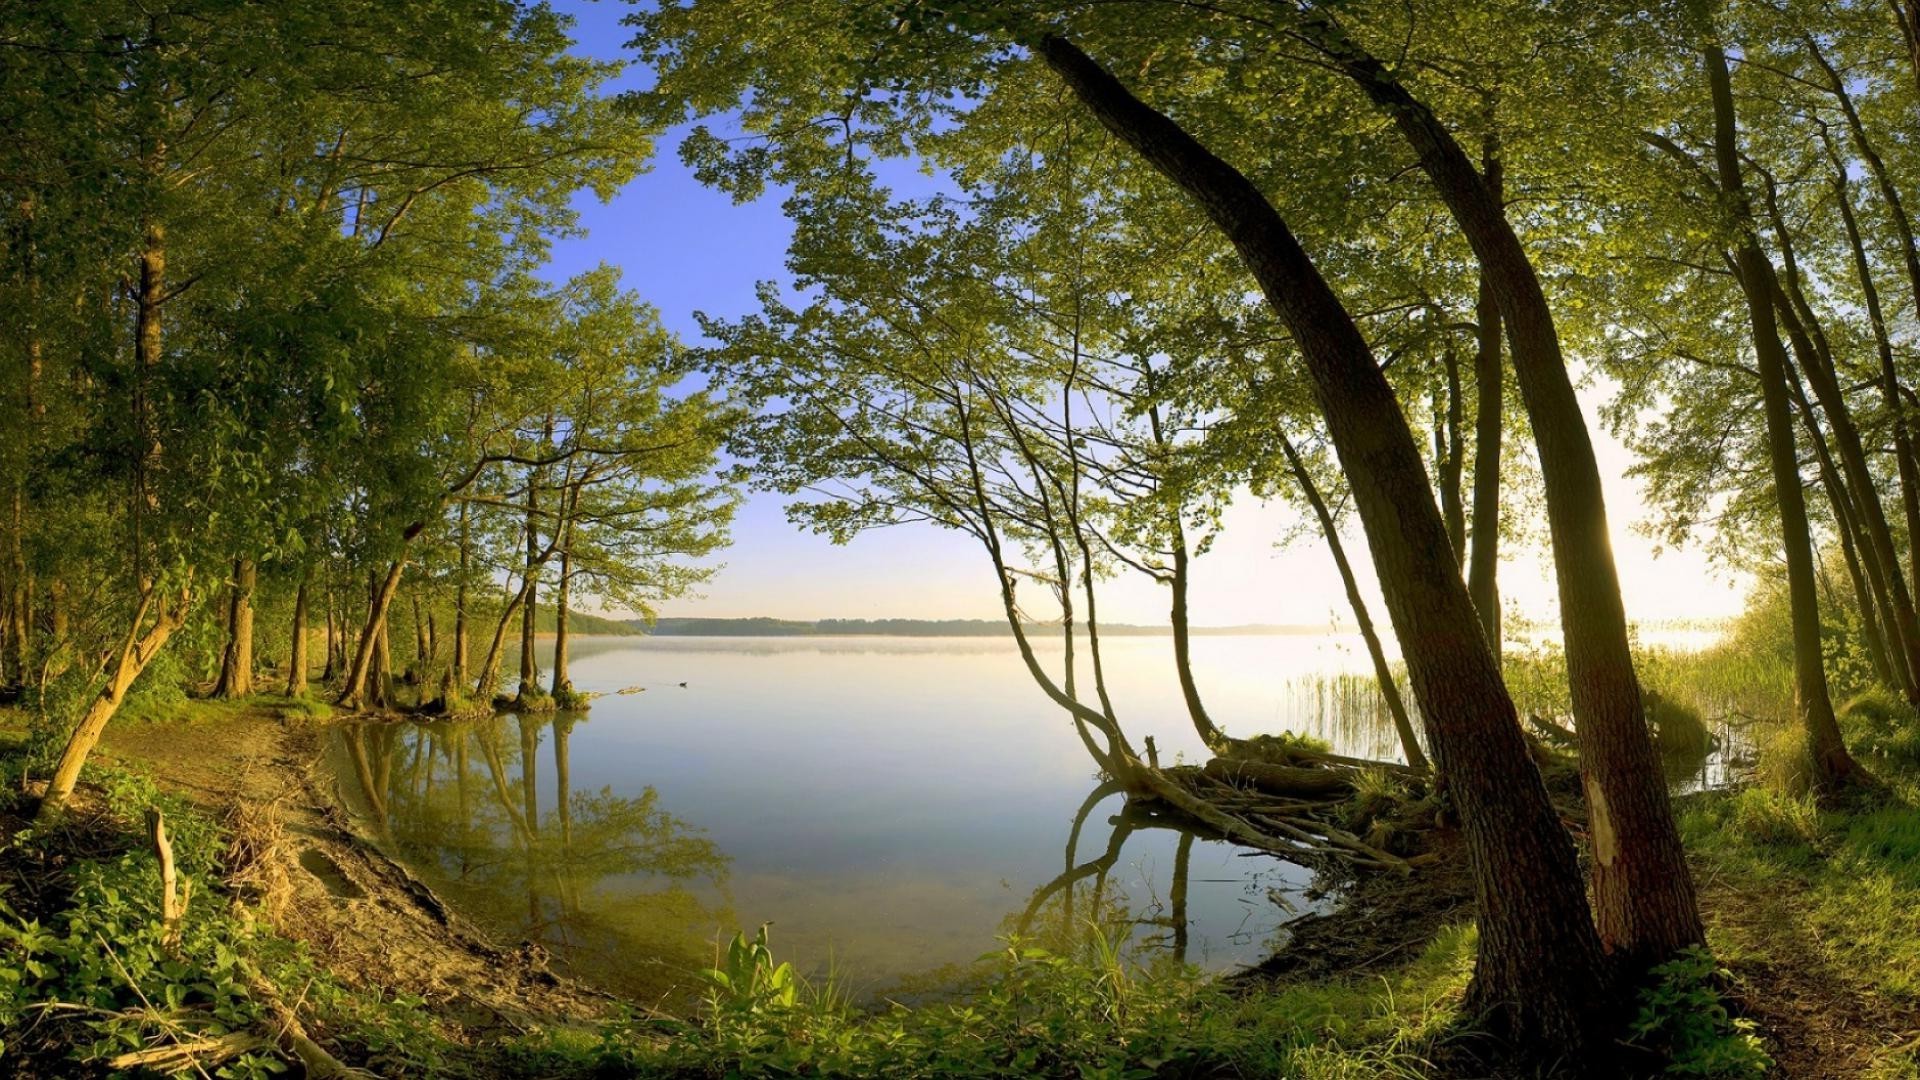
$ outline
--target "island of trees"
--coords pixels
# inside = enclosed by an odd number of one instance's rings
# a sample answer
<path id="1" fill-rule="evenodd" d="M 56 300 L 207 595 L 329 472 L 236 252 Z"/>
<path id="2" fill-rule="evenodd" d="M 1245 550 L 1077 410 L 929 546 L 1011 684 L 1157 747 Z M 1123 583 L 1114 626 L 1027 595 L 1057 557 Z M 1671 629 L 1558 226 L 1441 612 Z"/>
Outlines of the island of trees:
<path id="1" fill-rule="evenodd" d="M 888 527 L 946 528 L 970 538 L 1027 674 L 1134 810 L 1349 877 L 1465 873 L 1473 910 L 1472 969 L 1453 1022 L 1486 1041 L 1461 1067 L 1589 1073 L 1751 1067 L 1758 1041 L 1722 1000 L 1700 888 L 1660 763 L 1658 714 L 1621 594 L 1581 381 L 1595 379 L 1670 542 L 1703 542 L 1757 574 L 1756 610 L 1789 673 L 1783 795 L 1807 813 L 1909 814 L 1890 745 L 1920 724 L 1920 474 L 1912 433 L 1919 326 L 1920 10 L 1904 0 L 1749 0 L 1661 5 L 1276 2 L 1032 4 L 970 0 L 659 2 L 626 17 L 645 89 L 612 91 L 619 65 L 569 52 L 568 21 L 546 7 L 499 0 L 265 5 L 36 3 L 0 16 L 0 424 L 0 680 L 32 726 L 21 778 L 40 828 L 58 829 L 117 713 L 272 692 L 366 719 L 577 706 L 567 652 L 578 609 L 648 612 L 711 575 L 741 488 L 787 495 L 794 522 L 842 541 Z M 1190 576 L 1235 498 L 1289 499 L 1343 583 L 1401 739 L 1398 762 L 1352 761 L 1212 713 L 1191 661 Z M 794 228 L 785 274 L 744 317 L 702 316 L 703 342 L 677 341 L 609 266 L 554 284 L 540 272 L 580 193 L 610 197 L 670 138 L 698 178 L 742 200 L 779 197 Z M 1137 574 L 1165 589 L 1172 681 L 1211 762 L 1163 763 L 1110 692 L 1102 648 L 1101 583 Z M 1556 572 L 1565 715 L 1529 717 L 1516 707 L 1498 577 L 1503 545 L 1544 542 Z M 1347 797 L 1388 782 L 1430 819 L 1413 840 L 1353 828 Z M 1673 1026 L 1646 1019 L 1687 963 L 1707 966 Z M 1843 726 L 1843 699 L 1867 690 L 1880 727 Z M 688 1072 L 774 1066 L 736 1046 Z M 820 622 L 809 633 L 912 632 L 883 624 Z M 552 626 L 553 661 L 541 671 L 534 639 Z"/>

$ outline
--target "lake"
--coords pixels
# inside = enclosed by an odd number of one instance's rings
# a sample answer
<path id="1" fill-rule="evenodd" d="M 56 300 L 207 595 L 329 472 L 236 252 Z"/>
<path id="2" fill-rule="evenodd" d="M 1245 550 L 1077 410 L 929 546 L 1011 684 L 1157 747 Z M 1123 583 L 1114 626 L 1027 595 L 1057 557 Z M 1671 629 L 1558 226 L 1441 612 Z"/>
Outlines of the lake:
<path id="1" fill-rule="evenodd" d="M 330 753 L 350 803 L 395 855 L 506 941 L 534 940 L 555 955 L 555 966 L 644 999 L 685 989 L 689 970 L 711 963 L 715 938 L 771 921 L 775 954 L 864 998 L 937 989 L 1012 929 L 1033 895 L 1074 864 L 1111 857 L 1048 905 L 1046 918 L 1124 927 L 1135 956 L 1175 955 L 1215 971 L 1259 961 L 1284 941 L 1288 921 L 1326 902 L 1309 896 L 1312 874 L 1296 866 L 1158 826 L 1115 820 L 1124 801 L 1116 794 L 1093 803 L 1069 858 L 1073 820 L 1098 786 L 1093 766 L 1068 721 L 1031 683 L 1009 638 L 787 637 L 574 639 L 574 686 L 601 694 L 586 712 L 449 723 L 339 726 Z M 1212 714 L 1234 735 L 1290 730 L 1324 738 L 1341 754 L 1398 760 L 1399 748 L 1370 681 L 1370 665 L 1357 635 L 1196 636 L 1193 667 Z M 1185 717 L 1166 637 L 1118 637 L 1103 641 L 1111 697 L 1136 746 L 1153 735 L 1164 760 L 1206 758 Z M 1057 671 L 1061 644 L 1049 639 L 1039 649 Z"/>

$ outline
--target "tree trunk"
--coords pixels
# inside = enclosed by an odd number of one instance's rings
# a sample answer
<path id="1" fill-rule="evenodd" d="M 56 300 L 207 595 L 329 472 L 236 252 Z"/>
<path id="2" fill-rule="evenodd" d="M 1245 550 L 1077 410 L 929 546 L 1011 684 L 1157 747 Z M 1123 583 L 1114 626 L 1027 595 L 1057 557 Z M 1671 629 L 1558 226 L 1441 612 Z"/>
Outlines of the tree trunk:
<path id="1" fill-rule="evenodd" d="M 58 815 L 70 797 L 86 759 L 137 678 L 174 632 L 184 624 L 191 607 L 191 589 L 183 586 L 177 599 L 170 604 L 163 602 L 152 626 L 143 634 L 140 628 L 159 599 L 157 586 L 149 585 L 144 590 L 124 643 L 118 653 L 107 683 L 91 703 L 69 738 L 57 762 L 38 811 L 38 818 L 44 822 Z"/>
<path id="2" fill-rule="evenodd" d="M 1450 347 L 1444 353 L 1445 387 L 1436 434 L 1436 466 L 1439 483 L 1440 506 L 1449 539 L 1455 551 L 1457 563 L 1463 567 L 1467 556 L 1465 507 L 1462 489 L 1464 460 L 1462 390 L 1458 357 Z"/>
<path id="3" fill-rule="evenodd" d="M 338 659 L 338 650 L 336 619 L 333 590 L 329 584 L 325 591 L 325 665 L 322 676 L 322 682 L 330 684 L 335 677 Z"/>
<path id="4" fill-rule="evenodd" d="M 561 548 L 555 604 L 555 639 L 551 678 L 552 695 L 557 701 L 570 698 L 572 693 L 568 664 L 569 629 L 568 624 L 571 569 L 571 526 L 568 526 L 569 542 Z"/>
<path id="5" fill-rule="evenodd" d="M 1282 433 L 1279 440 L 1294 477 L 1314 513 L 1342 580 L 1357 625 L 1367 647 L 1381 693 L 1387 705 L 1409 767 L 1424 771 L 1431 768 L 1420 745 L 1347 555 L 1331 512 L 1291 441 Z"/>
<path id="6" fill-rule="evenodd" d="M 1504 212 L 1504 207 L 1445 126 L 1376 59 L 1354 43 L 1332 17 L 1316 9 L 1300 23 L 1305 35 L 1391 116 L 1473 248 L 1500 309 L 1522 395 L 1534 434 L 1544 481 L 1573 710 L 1581 741 L 1580 766 L 1595 837 L 1591 874 L 1599 936 L 1630 971 L 1643 970 L 1704 939 L 1695 893 L 1670 808 L 1668 792 L 1644 714 L 1613 557 L 1602 486 L 1587 427 L 1566 366 L 1551 311 L 1532 265 Z"/>
<path id="7" fill-rule="evenodd" d="M 468 674 L 469 628 L 468 607 L 471 552 L 470 521 L 470 505 L 463 501 L 459 510 L 458 573 L 455 597 L 455 618 L 453 651 L 450 660 L 453 685 L 465 688 Z"/>
<path id="8" fill-rule="evenodd" d="M 369 612 L 336 704 L 346 709 L 359 709 L 367 704 L 367 689 L 377 641 L 383 637 L 388 613 L 406 563 L 405 557 L 391 562 L 378 588 L 370 598 Z"/>
<path id="9" fill-rule="evenodd" d="M 1414 440 L 1397 400 L 1352 319 L 1275 210 L 1251 182 L 1163 115 L 1140 102 L 1115 78 L 1064 38 L 1047 36 L 1036 50 L 1105 127 L 1190 196 L 1233 244 L 1300 348 L 1336 448 L 1347 473 L 1436 753 L 1461 816 L 1480 903 L 1479 958 L 1469 1007 L 1522 1043 L 1580 1056 L 1602 1053 L 1620 1010 L 1592 923 L 1572 844 L 1548 798 L 1459 573 Z"/>
<path id="10" fill-rule="evenodd" d="M 291 640 L 286 695 L 291 698 L 304 696 L 307 692 L 309 659 L 308 638 L 308 610 L 311 570 L 303 574 L 296 591 L 291 630 Z"/>
<path id="11" fill-rule="evenodd" d="M 1191 667 L 1191 636 L 1189 614 L 1189 567 L 1190 557 L 1184 529 L 1176 514 L 1172 523 L 1172 570 L 1169 580 L 1172 601 L 1170 615 L 1173 648 L 1178 680 L 1189 717 L 1204 746 L 1217 753 L 1227 744 L 1227 734 L 1214 723 L 1206 709 Z"/>
<path id="12" fill-rule="evenodd" d="M 1498 574 L 1500 527 L 1500 476 L 1504 415 L 1504 377 L 1499 306 L 1484 271 L 1480 275 L 1476 307 L 1477 343 L 1474 366 L 1476 385 L 1476 417 L 1471 550 L 1468 565 L 1468 590 L 1498 663 L 1503 652 Z M 1487 187 L 1495 198 L 1503 199 L 1503 171 L 1495 138 L 1488 135 L 1483 154 L 1483 169 Z"/>
<path id="13" fill-rule="evenodd" d="M 1849 243 L 1854 269 L 1875 342 L 1883 403 L 1893 421 L 1893 440 L 1903 505 L 1908 528 L 1910 560 L 1920 548 L 1920 472 L 1892 348 L 1891 337 L 1855 213 L 1845 167 L 1829 145 L 1828 150 L 1836 168 L 1834 184 L 1836 201 Z M 1908 675 L 1902 687 L 1910 700 L 1920 700 L 1920 673 L 1913 672 L 1910 657 L 1902 656 Z M 1916 588 L 1920 588 L 1920 578 L 1916 578 Z M 1898 575 L 1897 565 L 1890 568 Z"/>
<path id="14" fill-rule="evenodd" d="M 488 701 L 498 679 L 506 635 L 514 617 L 528 593 L 528 581 L 523 581 L 522 586 L 510 595 L 498 621 L 474 686 L 476 697 Z"/>
<path id="15" fill-rule="evenodd" d="M 30 607 L 31 584 L 25 557 L 25 532 L 26 528 L 25 497 L 23 485 L 16 483 L 11 497 L 10 524 L 7 537 L 8 575 L 6 595 L 5 657 L 0 669 L 16 686 L 27 683 L 31 652 L 31 630 Z"/>
<path id="16" fill-rule="evenodd" d="M 1814 789 L 1826 795 L 1863 779 L 1864 773 L 1845 750 L 1837 727 L 1823 664 L 1818 600 L 1810 535 L 1788 397 L 1786 355 L 1775 319 L 1772 270 L 1753 233 L 1751 208 L 1746 198 L 1741 172 L 1735 114 L 1725 54 L 1719 45 L 1709 45 L 1704 51 L 1706 74 L 1712 99 L 1718 179 L 1737 228 L 1736 262 L 1747 307 L 1763 395 L 1770 458 L 1788 574 L 1796 684 L 1796 708 L 1806 729 Z"/>
<path id="17" fill-rule="evenodd" d="M 410 602 L 414 625 L 415 652 L 409 672 L 408 681 L 418 685 L 425 679 L 431 659 L 426 620 L 423 615 L 418 590 L 410 590 Z"/>
<path id="18" fill-rule="evenodd" d="M 538 575 L 544 560 L 540 553 L 538 523 L 538 498 L 541 470 L 536 468 L 529 471 L 526 500 L 525 542 L 526 556 L 522 608 L 521 652 L 519 674 L 520 682 L 519 695 L 524 699 L 537 691 L 538 673 L 535 645 L 536 636 Z M 544 424 L 545 442 L 550 442 L 553 425 L 551 415 Z"/>
<path id="19" fill-rule="evenodd" d="M 1894 665 L 1894 654 L 1888 650 L 1877 615 L 1877 602 L 1870 589 L 1860 556 L 1863 537 L 1860 531 L 1853 496 L 1847 489 L 1833 460 L 1814 410 L 1794 370 L 1790 366 L 1787 372 L 1792 397 L 1814 450 L 1823 488 L 1827 493 L 1848 572 L 1858 606 L 1870 661 L 1877 679 L 1886 685 L 1905 689 L 1909 676 L 1905 669 Z"/>
<path id="20" fill-rule="evenodd" d="M 238 558 L 234 560 L 228 615 L 228 639 L 223 656 L 222 668 L 213 693 L 215 698 L 236 699 L 253 694 L 253 611 L 251 599 L 257 581 L 257 567 L 252 559 Z"/>

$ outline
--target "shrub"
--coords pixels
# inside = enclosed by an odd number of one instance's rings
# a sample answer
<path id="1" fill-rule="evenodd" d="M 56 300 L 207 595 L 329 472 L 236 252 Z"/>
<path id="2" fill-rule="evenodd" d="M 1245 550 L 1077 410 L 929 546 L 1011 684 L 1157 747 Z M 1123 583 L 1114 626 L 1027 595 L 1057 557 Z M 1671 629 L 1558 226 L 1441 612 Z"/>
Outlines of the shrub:
<path id="1" fill-rule="evenodd" d="M 1718 988 L 1727 977 L 1704 947 L 1695 946 L 1652 971 L 1658 981 L 1641 992 L 1639 1011 L 1632 1029 L 1636 1040 L 1669 1056 L 1667 1075 L 1724 1078 L 1763 1078 L 1773 1064 L 1755 1030 L 1754 1021 L 1729 1015 Z"/>

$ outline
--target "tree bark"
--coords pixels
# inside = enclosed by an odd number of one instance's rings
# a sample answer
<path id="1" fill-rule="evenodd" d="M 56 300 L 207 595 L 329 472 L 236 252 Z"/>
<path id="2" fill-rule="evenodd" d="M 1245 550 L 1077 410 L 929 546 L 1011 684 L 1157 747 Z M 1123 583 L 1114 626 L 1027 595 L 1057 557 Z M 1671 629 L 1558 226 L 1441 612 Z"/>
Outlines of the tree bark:
<path id="1" fill-rule="evenodd" d="M 1617 1015 L 1616 998 L 1592 923 L 1572 844 L 1547 797 L 1459 573 L 1417 447 L 1395 397 L 1352 319 L 1273 207 L 1250 181 L 1163 115 L 1142 103 L 1114 77 L 1066 39 L 1049 34 L 1036 51 L 1106 128 L 1191 197 L 1232 243 L 1300 348 L 1340 459 L 1345 466 L 1438 760 L 1460 811 L 1480 903 L 1480 952 L 1470 1005 L 1524 1044 L 1543 1044 L 1574 1055 L 1602 1052 Z"/>
<path id="2" fill-rule="evenodd" d="M 288 668 L 288 680 L 285 693 L 289 697 L 301 697 L 307 693 L 309 659 L 308 636 L 308 612 L 311 570 L 303 574 L 296 591 L 292 621 L 290 653 Z"/>
<path id="3" fill-rule="evenodd" d="M 1595 835 L 1590 869 L 1600 938 L 1628 969 L 1644 970 L 1705 939 L 1693 885 L 1673 819 L 1667 789 L 1644 714 L 1612 550 L 1603 491 L 1587 427 L 1563 357 L 1552 313 L 1533 266 L 1497 198 L 1448 129 L 1375 58 L 1359 46 L 1331 16 L 1316 8 L 1301 21 L 1303 34 L 1390 115 L 1468 240 L 1494 293 L 1511 346 L 1513 364 L 1536 442 L 1544 481 L 1573 711 L 1581 740 L 1580 768 Z"/>
<path id="4" fill-rule="evenodd" d="M 336 704 L 344 708 L 357 709 L 365 707 L 369 672 L 372 665 L 377 641 L 384 638 L 387 615 L 407 562 L 404 550 L 425 528 L 426 522 L 422 520 L 409 525 L 402 535 L 403 555 L 390 563 L 384 577 L 370 599 L 368 616 Z"/>
<path id="5" fill-rule="evenodd" d="M 1459 362 L 1456 353 L 1450 348 L 1443 353 L 1445 384 L 1439 424 L 1436 431 L 1436 466 L 1441 510 L 1450 542 L 1454 549 L 1457 563 L 1464 568 L 1467 555 L 1465 505 L 1462 488 L 1464 467 L 1463 404 Z"/>
<path id="6" fill-rule="evenodd" d="M 1905 689 L 1909 676 L 1903 667 L 1896 667 L 1881 631 L 1878 602 L 1871 591 L 1860 555 L 1864 537 L 1860 530 L 1852 492 L 1848 491 L 1833 460 L 1814 410 L 1795 371 L 1790 366 L 1787 373 L 1792 397 L 1815 453 L 1822 485 L 1827 494 L 1842 546 L 1843 556 L 1859 610 L 1870 663 L 1877 678 L 1885 685 Z"/>
<path id="7" fill-rule="evenodd" d="M 1291 441 L 1282 433 L 1278 438 L 1293 475 L 1314 513 L 1342 580 L 1357 625 L 1368 650 L 1380 691 L 1387 705 L 1409 767 L 1424 771 L 1431 768 L 1419 743 L 1351 565 L 1331 512 Z"/>
<path id="8" fill-rule="evenodd" d="M 213 693 L 214 697 L 226 699 L 243 698 L 253 693 L 253 613 L 251 599 L 257 580 L 257 566 L 252 559 L 236 558 L 233 565 L 233 580 L 230 586 L 228 618 L 228 640 L 223 655 L 222 668 Z"/>
<path id="9" fill-rule="evenodd" d="M 1834 184 L 1836 201 L 1849 244 L 1854 270 L 1875 342 L 1883 404 L 1893 421 L 1893 439 L 1902 499 L 1908 529 L 1910 561 L 1920 549 L 1920 460 L 1917 460 L 1902 387 L 1895 364 L 1891 338 L 1854 209 L 1845 167 L 1829 144 L 1828 151 L 1836 169 Z M 1908 674 L 1903 688 L 1910 700 L 1920 700 L 1920 672 L 1913 672 L 1910 656 L 1903 656 Z M 1890 568 L 1897 577 L 1899 569 L 1897 564 Z M 1916 588 L 1920 588 L 1920 577 L 1915 578 Z"/>
<path id="10" fill-rule="evenodd" d="M 183 585 L 177 598 L 170 602 L 160 599 L 156 585 L 145 586 L 126 638 L 115 659 L 108 681 L 92 702 L 64 746 L 38 810 L 38 819 L 46 822 L 59 814 L 70 797 L 85 762 L 137 678 L 171 636 L 184 624 L 191 607 L 191 588 Z M 142 627 L 157 601 L 161 605 L 152 625 L 142 634 Z"/>
<path id="11" fill-rule="evenodd" d="M 1184 529 L 1176 514 L 1172 523 L 1172 567 L 1168 582 L 1171 594 L 1170 623 L 1177 676 L 1189 717 L 1204 746 L 1217 753 L 1227 744 L 1227 735 L 1212 719 L 1205 706 L 1191 668 L 1191 633 L 1189 611 L 1190 556 Z"/>
<path id="12" fill-rule="evenodd" d="M 1468 591 L 1498 662 L 1503 652 L 1498 574 L 1500 527 L 1500 474 L 1504 425 L 1504 377 L 1499 306 L 1484 270 L 1480 273 L 1476 309 L 1476 350 L 1474 364 L 1476 387 L 1476 416 L 1471 549 L 1468 560 Z M 1503 169 L 1495 137 L 1488 135 L 1483 152 L 1483 170 L 1487 187 L 1494 197 L 1503 201 Z"/>
<path id="13" fill-rule="evenodd" d="M 568 667 L 569 628 L 568 623 L 571 573 L 571 540 L 561 548 L 555 603 L 555 641 L 551 677 L 551 692 L 556 701 L 572 696 L 572 689 Z M 572 526 L 568 527 L 569 538 Z"/>
<path id="14" fill-rule="evenodd" d="M 471 557 L 470 505 L 463 501 L 459 509 L 458 566 L 455 599 L 455 617 L 453 650 L 450 660 L 453 685 L 464 688 L 467 682 L 469 641 L 470 632 L 468 606 L 470 585 L 469 581 Z"/>
<path id="15" fill-rule="evenodd" d="M 1822 659 L 1819 607 L 1810 534 L 1788 398 L 1786 353 L 1776 324 L 1772 270 L 1756 238 L 1741 173 L 1735 113 L 1725 53 L 1718 44 L 1704 49 L 1706 75 L 1712 100 L 1715 153 L 1719 183 L 1737 229 L 1736 263 L 1745 297 L 1762 388 L 1770 457 L 1788 575 L 1796 685 L 1796 707 L 1806 731 L 1814 789 L 1827 795 L 1863 779 L 1864 773 L 1845 750 L 1835 719 Z"/>

